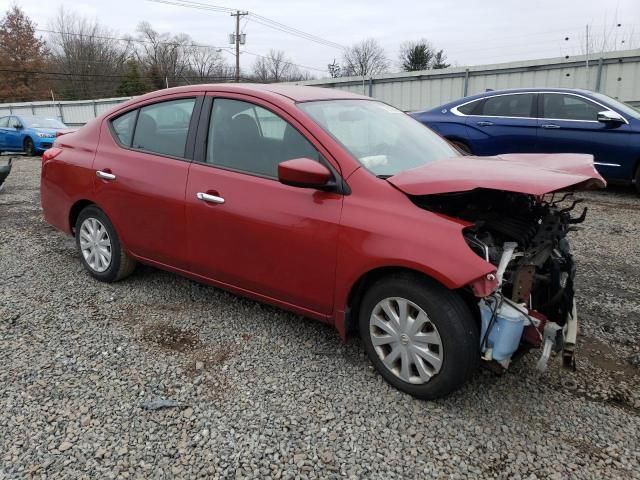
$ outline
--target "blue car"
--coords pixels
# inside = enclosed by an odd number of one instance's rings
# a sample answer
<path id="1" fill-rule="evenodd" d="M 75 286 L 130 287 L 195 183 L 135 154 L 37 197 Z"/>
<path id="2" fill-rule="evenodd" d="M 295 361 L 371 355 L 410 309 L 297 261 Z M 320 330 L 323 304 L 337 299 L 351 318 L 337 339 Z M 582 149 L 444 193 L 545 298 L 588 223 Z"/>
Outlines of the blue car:
<path id="1" fill-rule="evenodd" d="M 40 154 L 52 146 L 58 130 L 68 128 L 65 124 L 54 118 L 24 115 L 12 115 L 8 116 L 0 117 L 0 152 L 24 152 L 30 155 L 35 155 Z"/>
<path id="2" fill-rule="evenodd" d="M 497 91 L 490 91 L 458 100 L 427 111 L 415 112 L 410 115 L 448 139 L 462 150 L 473 155 L 488 156 L 506 153 L 585 153 L 594 155 L 595 166 L 602 176 L 613 182 L 634 183 L 640 193 L 640 111 L 626 104 L 605 95 L 584 90 L 554 89 L 513 89 Z"/>

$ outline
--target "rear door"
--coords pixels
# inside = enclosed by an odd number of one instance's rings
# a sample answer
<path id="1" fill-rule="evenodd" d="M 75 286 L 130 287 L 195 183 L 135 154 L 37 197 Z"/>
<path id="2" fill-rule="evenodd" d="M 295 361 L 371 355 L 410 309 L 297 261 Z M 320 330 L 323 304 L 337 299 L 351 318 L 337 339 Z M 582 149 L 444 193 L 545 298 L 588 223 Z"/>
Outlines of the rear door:
<path id="1" fill-rule="evenodd" d="M 633 150 L 629 148 L 631 128 L 627 123 L 603 123 L 597 121 L 597 112 L 611 109 L 581 95 L 561 92 L 546 92 L 540 94 L 539 107 L 540 113 L 538 139 L 538 151 L 542 153 L 584 153 L 593 155 L 596 168 L 604 177 L 613 178 L 630 179 L 632 174 L 631 168 L 636 159 L 632 157 Z"/>
<path id="2" fill-rule="evenodd" d="M 523 93 L 503 94 L 488 97 L 479 102 L 474 102 L 473 108 L 467 116 L 466 125 L 473 153 L 477 155 L 497 155 L 503 153 L 525 153 L 534 152 L 536 148 L 537 125 L 536 116 L 536 94 L 528 92 Z M 457 108 L 457 112 L 464 115 L 466 104 Z"/>
<path id="3" fill-rule="evenodd" d="M 187 265 L 185 228 L 184 195 L 189 166 L 193 153 L 193 140 L 202 97 L 186 94 L 182 96 L 172 96 L 164 101 L 156 100 L 128 111 L 116 117 L 105 120 L 102 129 L 99 148 L 94 161 L 96 203 L 104 210 L 114 224 L 126 248 L 136 256 L 176 268 L 185 269 Z"/>
<path id="4" fill-rule="evenodd" d="M 343 198 L 341 194 L 284 185 L 277 180 L 277 164 L 293 158 L 307 157 L 326 164 L 327 153 L 311 138 L 304 135 L 304 129 L 284 112 L 263 101 L 240 96 L 213 99 L 213 108 L 203 110 L 203 122 L 199 130 L 195 162 L 191 165 L 186 193 L 188 240 L 192 271 L 201 276 L 258 296 L 301 308 L 311 314 L 329 315 L 332 310 L 335 278 L 337 239 Z"/>

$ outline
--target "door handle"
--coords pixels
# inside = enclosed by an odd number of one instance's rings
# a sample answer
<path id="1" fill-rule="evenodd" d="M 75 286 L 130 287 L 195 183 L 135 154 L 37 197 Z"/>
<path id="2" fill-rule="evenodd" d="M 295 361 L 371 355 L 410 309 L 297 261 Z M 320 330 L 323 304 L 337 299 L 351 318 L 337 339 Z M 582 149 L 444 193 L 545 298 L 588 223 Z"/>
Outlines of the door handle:
<path id="1" fill-rule="evenodd" d="M 489 121 L 480 121 L 476 123 L 478 124 L 476 125 L 481 126 L 490 126 L 494 125 L 494 123 Z"/>
<path id="2" fill-rule="evenodd" d="M 541 125 L 541 128 L 550 129 L 557 129 L 562 128 L 558 125 L 554 124 L 545 124 Z"/>
<path id="3" fill-rule="evenodd" d="M 99 178 L 107 180 L 115 180 L 116 178 L 117 177 L 113 174 L 106 171 L 103 171 L 99 170 L 97 171 L 96 172 L 96 176 Z"/>
<path id="4" fill-rule="evenodd" d="M 225 202 L 224 198 L 222 197 L 202 192 L 198 192 L 196 195 L 197 198 L 208 203 L 219 204 L 224 204 Z"/>

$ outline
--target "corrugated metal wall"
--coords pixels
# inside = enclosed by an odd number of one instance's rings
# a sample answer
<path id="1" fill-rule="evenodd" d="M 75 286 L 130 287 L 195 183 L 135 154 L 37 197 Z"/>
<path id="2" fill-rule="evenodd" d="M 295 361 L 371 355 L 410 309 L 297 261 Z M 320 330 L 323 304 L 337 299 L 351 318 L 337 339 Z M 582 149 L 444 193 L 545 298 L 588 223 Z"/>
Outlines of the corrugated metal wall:
<path id="1" fill-rule="evenodd" d="M 19 115 L 36 115 L 59 119 L 69 126 L 78 126 L 83 125 L 90 120 L 112 108 L 113 106 L 123 102 L 132 97 L 122 97 L 120 98 L 114 98 L 83 101 L 30 102 L 6 104 L 0 104 L 0 116 L 12 114 Z"/>
<path id="2" fill-rule="evenodd" d="M 393 74 L 380 75 L 369 78 L 355 77 L 309 81 L 300 84 L 340 89 L 377 98 L 406 111 L 428 109 L 464 96 L 483 92 L 488 89 L 550 87 L 583 88 L 599 91 L 629 103 L 640 105 L 640 49 L 612 52 L 591 57 L 589 64 L 588 82 L 584 56 L 580 57 L 536 60 L 510 63 Z M 0 104 L 0 116 L 11 114 L 32 114 L 58 118 L 70 126 L 81 125 L 115 105 L 129 99 L 128 97 L 83 101 L 40 102 Z"/>
<path id="3" fill-rule="evenodd" d="M 605 53 L 591 58 L 589 64 L 589 80 L 587 84 L 586 57 L 559 58 L 470 67 L 464 67 L 396 74 L 380 75 L 369 78 L 356 77 L 295 82 L 300 84 L 334 88 L 371 96 L 408 111 L 432 108 L 464 96 L 480 93 L 489 89 L 549 87 L 582 88 L 598 91 L 632 104 L 640 104 L 640 49 Z"/>

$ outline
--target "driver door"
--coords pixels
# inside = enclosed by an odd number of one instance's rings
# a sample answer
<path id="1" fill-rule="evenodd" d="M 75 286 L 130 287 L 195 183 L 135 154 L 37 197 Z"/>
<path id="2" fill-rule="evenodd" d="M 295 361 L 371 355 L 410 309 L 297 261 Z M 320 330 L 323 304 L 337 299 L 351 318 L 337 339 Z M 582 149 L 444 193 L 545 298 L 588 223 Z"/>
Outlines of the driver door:
<path id="1" fill-rule="evenodd" d="M 214 98 L 212 107 L 203 112 L 205 127 L 199 129 L 196 150 L 196 161 L 190 165 L 186 194 L 188 251 L 191 272 L 223 285 L 268 301 L 295 307 L 316 316 L 331 315 L 333 304 L 337 242 L 343 198 L 341 194 L 284 185 L 277 180 L 277 165 L 284 160 L 305 157 L 324 162 L 322 148 L 305 137 L 301 126 L 264 102 L 239 96 L 232 98 Z M 202 193 L 219 199 L 213 203 L 204 199 Z"/>

